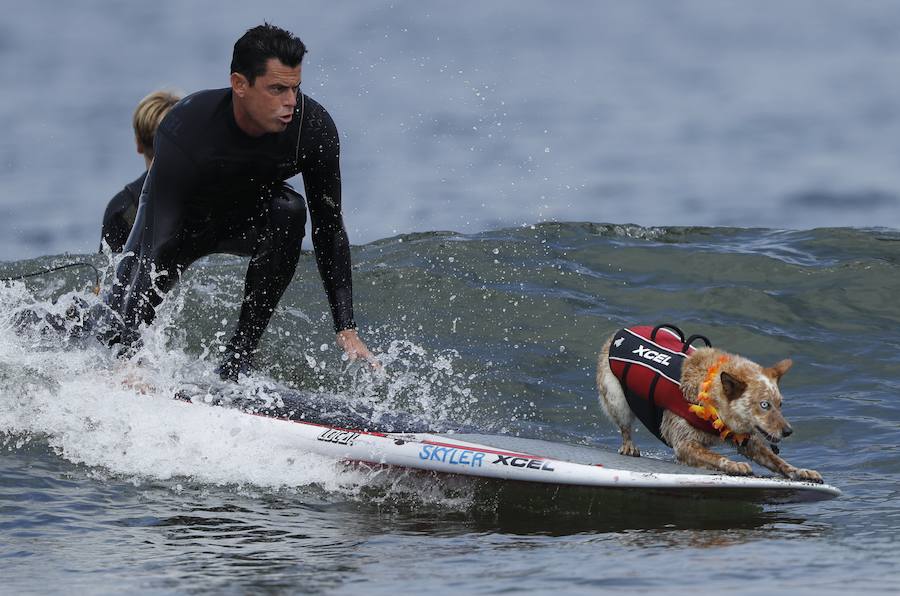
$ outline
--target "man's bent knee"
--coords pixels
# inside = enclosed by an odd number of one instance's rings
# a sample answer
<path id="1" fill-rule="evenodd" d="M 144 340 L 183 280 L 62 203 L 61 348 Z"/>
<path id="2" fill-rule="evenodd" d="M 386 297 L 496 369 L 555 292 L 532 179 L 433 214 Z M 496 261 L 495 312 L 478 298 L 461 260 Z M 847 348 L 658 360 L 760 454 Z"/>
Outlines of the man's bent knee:
<path id="1" fill-rule="evenodd" d="M 299 241 L 303 237 L 307 218 L 305 201 L 302 195 L 285 185 L 273 192 L 273 199 L 270 205 L 270 210 L 271 225 L 278 231 L 289 234 Z"/>

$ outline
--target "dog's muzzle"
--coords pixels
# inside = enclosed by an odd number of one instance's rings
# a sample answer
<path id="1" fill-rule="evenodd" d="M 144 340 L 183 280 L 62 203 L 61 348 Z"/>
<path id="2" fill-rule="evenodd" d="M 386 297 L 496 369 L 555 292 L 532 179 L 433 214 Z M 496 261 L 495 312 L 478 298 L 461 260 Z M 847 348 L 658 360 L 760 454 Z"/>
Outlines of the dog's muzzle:
<path id="1" fill-rule="evenodd" d="M 757 425 L 754 429 L 761 435 L 769 442 L 775 444 L 781 441 L 782 437 L 777 437 L 770 434 L 763 429 Z M 792 431 L 789 427 L 782 432 L 785 437 L 791 434 Z"/>

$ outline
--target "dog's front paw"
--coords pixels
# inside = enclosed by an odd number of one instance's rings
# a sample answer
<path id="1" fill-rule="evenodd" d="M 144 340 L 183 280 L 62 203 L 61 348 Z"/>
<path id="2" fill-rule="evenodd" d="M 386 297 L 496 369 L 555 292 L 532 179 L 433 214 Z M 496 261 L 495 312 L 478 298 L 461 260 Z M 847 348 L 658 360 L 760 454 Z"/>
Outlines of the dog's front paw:
<path id="1" fill-rule="evenodd" d="M 818 483 L 823 483 L 823 479 L 820 473 L 814 470 L 794 468 L 788 474 L 789 479 Z"/>
<path id="2" fill-rule="evenodd" d="M 719 469 L 727 474 L 732 475 L 746 476 L 752 474 L 752 468 L 749 464 L 742 462 L 735 462 L 723 457 L 719 463 Z"/>
<path id="3" fill-rule="evenodd" d="M 640 453 L 639 449 L 631 442 L 624 443 L 619 449 L 618 452 L 621 456 L 622 455 L 634 457 L 639 457 Z"/>

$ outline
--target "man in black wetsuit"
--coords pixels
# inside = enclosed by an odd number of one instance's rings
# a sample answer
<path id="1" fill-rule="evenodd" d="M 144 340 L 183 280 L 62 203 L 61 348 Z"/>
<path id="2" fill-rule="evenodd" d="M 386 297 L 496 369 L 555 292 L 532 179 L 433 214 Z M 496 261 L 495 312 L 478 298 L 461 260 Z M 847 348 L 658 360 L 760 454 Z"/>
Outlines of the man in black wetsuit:
<path id="1" fill-rule="evenodd" d="M 176 105 L 162 121 L 155 140 L 155 157 L 143 189 L 134 228 L 125 247 L 126 255 L 117 269 L 115 285 L 105 300 L 121 316 L 125 326 L 116 339 L 129 347 L 137 338 L 138 325 L 151 323 L 164 294 L 173 287 L 181 273 L 197 258 L 219 252 L 250 256 L 239 319 L 217 372 L 230 380 L 248 372 L 254 352 L 275 308 L 291 280 L 299 258 L 306 217 L 304 198 L 283 181 L 302 172 L 311 220 L 313 248 L 332 313 L 338 344 L 350 358 L 362 358 L 374 363 L 374 358 L 357 333 L 353 313 L 350 250 L 342 219 L 338 132 L 326 109 L 299 91 L 304 44 L 292 34 L 268 23 L 248 30 L 235 44 L 231 68 L 231 88 L 195 92 Z"/>
<path id="2" fill-rule="evenodd" d="M 161 120 L 180 99 L 178 95 L 165 91 L 155 91 L 142 99 L 135 109 L 132 120 L 137 153 L 143 156 L 146 169 L 137 179 L 128 184 L 109 201 L 104 213 L 102 227 L 101 252 L 105 243 L 112 252 L 121 252 L 128 238 L 134 222 L 143 185 L 154 156 L 154 138 Z"/>

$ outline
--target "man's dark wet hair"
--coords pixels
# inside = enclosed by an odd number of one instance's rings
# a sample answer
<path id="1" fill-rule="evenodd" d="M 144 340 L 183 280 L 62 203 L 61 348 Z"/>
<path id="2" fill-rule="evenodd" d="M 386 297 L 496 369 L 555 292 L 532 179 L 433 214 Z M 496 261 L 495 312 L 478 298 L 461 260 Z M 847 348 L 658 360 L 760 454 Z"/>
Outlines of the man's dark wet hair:
<path id="1" fill-rule="evenodd" d="M 250 29 L 235 43 L 231 65 L 231 72 L 239 73 L 246 77 L 252 86 L 257 77 L 265 74 L 267 61 L 271 58 L 276 58 L 286 66 L 292 68 L 298 66 L 306 52 L 306 48 L 302 41 L 290 32 L 270 24 L 266 23 Z"/>

